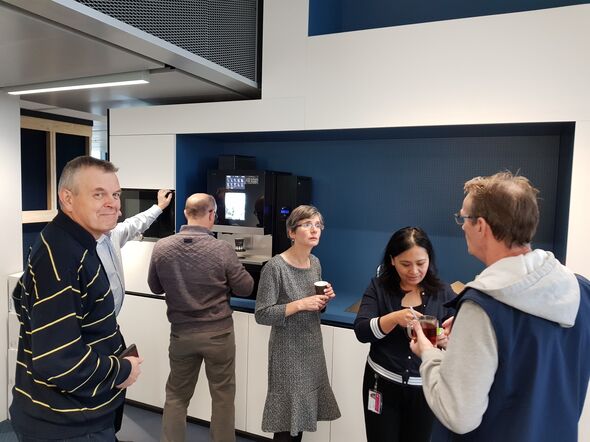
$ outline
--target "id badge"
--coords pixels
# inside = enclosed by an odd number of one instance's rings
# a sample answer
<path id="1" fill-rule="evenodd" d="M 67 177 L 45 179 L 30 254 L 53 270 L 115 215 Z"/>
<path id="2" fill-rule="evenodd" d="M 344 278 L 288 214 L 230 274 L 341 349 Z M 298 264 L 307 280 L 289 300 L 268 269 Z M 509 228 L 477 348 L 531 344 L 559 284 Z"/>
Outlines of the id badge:
<path id="1" fill-rule="evenodd" d="M 381 414 L 382 408 L 382 396 L 380 392 L 371 388 L 368 392 L 368 410 L 377 414 Z"/>

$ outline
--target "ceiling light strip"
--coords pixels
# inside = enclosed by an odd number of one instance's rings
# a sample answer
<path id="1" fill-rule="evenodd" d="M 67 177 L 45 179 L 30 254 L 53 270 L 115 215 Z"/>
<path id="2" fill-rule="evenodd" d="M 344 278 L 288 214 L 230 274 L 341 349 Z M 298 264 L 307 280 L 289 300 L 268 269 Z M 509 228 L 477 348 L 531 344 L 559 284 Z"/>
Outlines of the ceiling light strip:
<path id="1" fill-rule="evenodd" d="M 145 71 L 89 77 L 67 80 L 26 85 L 22 85 L 3 89 L 3 91 L 11 95 L 20 95 L 85 89 L 141 84 L 149 83 L 149 73 Z"/>

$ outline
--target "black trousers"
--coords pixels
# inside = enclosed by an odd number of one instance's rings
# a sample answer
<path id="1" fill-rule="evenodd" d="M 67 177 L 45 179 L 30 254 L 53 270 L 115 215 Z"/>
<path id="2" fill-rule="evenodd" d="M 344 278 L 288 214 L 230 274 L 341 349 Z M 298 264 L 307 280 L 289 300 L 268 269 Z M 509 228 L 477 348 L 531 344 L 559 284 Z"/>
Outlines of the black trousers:
<path id="1" fill-rule="evenodd" d="M 282 432 L 274 433 L 273 442 L 301 442 L 302 438 L 302 432 L 299 432 L 297 436 L 291 436 L 289 431 L 285 432 Z"/>
<path id="2" fill-rule="evenodd" d="M 369 389 L 373 389 L 375 382 L 375 373 L 367 363 L 363 380 L 363 399 L 365 423 L 367 442 L 429 442 L 430 438 L 434 416 L 428 406 L 421 386 L 412 386 L 405 384 L 399 384 L 382 377 L 378 375 L 377 390 L 381 393 L 382 407 L 381 415 L 367 410 Z"/>

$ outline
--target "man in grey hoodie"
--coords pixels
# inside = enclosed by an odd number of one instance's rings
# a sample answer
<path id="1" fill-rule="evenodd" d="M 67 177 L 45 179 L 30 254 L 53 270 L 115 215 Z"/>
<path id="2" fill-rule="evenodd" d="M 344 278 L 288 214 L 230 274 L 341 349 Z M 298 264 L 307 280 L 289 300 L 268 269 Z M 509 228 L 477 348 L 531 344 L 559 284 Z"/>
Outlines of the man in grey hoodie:
<path id="1" fill-rule="evenodd" d="M 432 441 L 460 440 L 487 441 L 577 441 L 578 421 L 582 411 L 590 374 L 590 282 L 560 264 L 551 252 L 530 248 L 539 218 L 537 199 L 538 190 L 524 177 L 505 172 L 486 177 L 477 177 L 467 182 L 464 188 L 466 196 L 461 209 L 455 216 L 464 231 L 469 253 L 485 263 L 486 269 L 472 281 L 454 301 L 458 309 L 446 351 L 435 349 L 416 324 L 418 338 L 410 347 L 423 360 L 420 368 L 426 400 L 439 421 L 433 433 Z"/>

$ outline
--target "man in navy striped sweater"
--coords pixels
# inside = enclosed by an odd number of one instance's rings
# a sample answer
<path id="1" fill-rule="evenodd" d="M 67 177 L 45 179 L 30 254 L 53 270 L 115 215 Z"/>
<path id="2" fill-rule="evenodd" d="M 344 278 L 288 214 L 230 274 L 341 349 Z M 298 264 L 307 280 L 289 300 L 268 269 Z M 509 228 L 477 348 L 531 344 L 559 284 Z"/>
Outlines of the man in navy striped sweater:
<path id="1" fill-rule="evenodd" d="M 20 441 L 46 441 L 58 439 L 68 441 L 114 441 L 114 412 L 123 400 L 123 390 L 134 383 L 140 372 L 141 358 L 132 357 L 116 358 L 123 348 L 122 338 L 117 326 L 114 302 L 108 279 L 96 251 L 96 240 L 115 226 L 120 206 L 120 189 L 115 168 L 111 163 L 89 157 L 79 157 L 66 164 L 58 185 L 60 208 L 57 216 L 44 228 L 30 253 L 26 269 L 13 295 L 21 325 L 13 401 L 10 408 L 12 423 Z"/>

